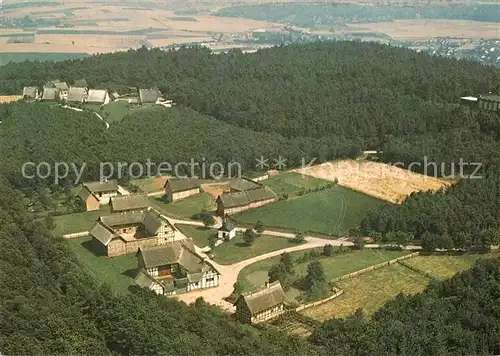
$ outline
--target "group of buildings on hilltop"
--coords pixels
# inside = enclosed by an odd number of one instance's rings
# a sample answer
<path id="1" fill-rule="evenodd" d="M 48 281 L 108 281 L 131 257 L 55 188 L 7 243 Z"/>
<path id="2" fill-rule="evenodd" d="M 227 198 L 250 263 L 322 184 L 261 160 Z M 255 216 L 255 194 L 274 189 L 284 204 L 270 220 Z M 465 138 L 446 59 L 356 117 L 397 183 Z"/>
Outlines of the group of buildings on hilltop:
<path id="1" fill-rule="evenodd" d="M 28 102 L 37 101 L 63 101 L 70 105 L 80 105 L 85 103 L 101 105 L 105 105 L 112 101 L 124 101 L 131 105 L 156 104 L 160 104 L 171 108 L 174 104 L 172 100 L 166 100 L 158 89 L 139 89 L 130 87 L 128 93 L 121 95 L 115 92 L 110 93 L 105 89 L 89 89 L 85 79 L 76 80 L 71 87 L 65 82 L 57 80 L 50 81 L 45 84 L 41 90 L 37 87 L 24 87 L 23 92 L 23 99 Z"/>
<path id="2" fill-rule="evenodd" d="M 137 285 L 147 288 L 160 295 L 171 296 L 211 287 L 218 287 L 220 280 L 220 271 L 206 258 L 197 253 L 194 244 L 175 228 L 166 217 L 151 207 L 146 194 L 120 194 L 121 190 L 116 179 L 104 181 L 82 183 L 78 197 L 87 211 L 98 211 L 102 205 L 109 205 L 110 215 L 100 216 L 89 231 L 94 246 L 101 254 L 112 257 L 135 253 L 139 270 L 135 279 Z M 222 224 L 217 232 L 217 238 L 224 240 L 230 240 L 236 236 L 236 223 L 228 215 L 277 200 L 276 194 L 262 185 L 249 179 L 232 179 L 225 182 L 213 184 L 222 192 L 217 199 L 217 214 L 223 217 Z M 285 297 L 279 281 L 254 291 L 241 294 L 234 303 L 237 310 L 236 317 L 243 322 L 257 323 L 283 313 Z M 164 190 L 170 201 L 177 201 L 201 192 L 202 187 L 198 178 L 170 178 L 165 183 Z"/>

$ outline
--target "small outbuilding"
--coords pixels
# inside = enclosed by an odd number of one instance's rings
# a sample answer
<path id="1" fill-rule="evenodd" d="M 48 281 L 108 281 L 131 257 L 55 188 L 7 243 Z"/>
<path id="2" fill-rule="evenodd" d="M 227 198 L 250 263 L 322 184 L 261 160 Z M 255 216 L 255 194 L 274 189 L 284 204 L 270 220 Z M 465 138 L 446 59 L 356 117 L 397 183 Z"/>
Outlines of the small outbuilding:
<path id="1" fill-rule="evenodd" d="M 247 323 L 257 323 L 265 321 L 279 315 L 284 311 L 285 297 L 282 287 L 279 281 L 276 281 L 272 283 L 268 283 L 263 287 L 254 291 L 241 294 L 234 304 L 236 307 L 236 317 L 240 322 Z"/>

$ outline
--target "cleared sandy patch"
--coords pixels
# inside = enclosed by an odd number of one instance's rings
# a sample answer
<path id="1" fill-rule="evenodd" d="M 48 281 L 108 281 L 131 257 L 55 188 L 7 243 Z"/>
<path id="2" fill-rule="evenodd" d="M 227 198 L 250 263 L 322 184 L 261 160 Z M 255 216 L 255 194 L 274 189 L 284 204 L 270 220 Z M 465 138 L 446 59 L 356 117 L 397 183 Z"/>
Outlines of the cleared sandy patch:
<path id="1" fill-rule="evenodd" d="M 438 19 L 434 20 L 422 19 L 420 20 L 396 20 L 392 22 L 383 22 L 362 24 L 348 25 L 358 28 L 362 28 L 369 29 L 373 31 L 385 33 L 394 39 L 409 40 L 414 40 L 445 36 L 467 38 L 500 38 L 500 27 L 498 23 L 460 20 L 444 20 Z"/>
<path id="2" fill-rule="evenodd" d="M 329 162 L 315 166 L 297 169 L 292 171 L 317 178 L 333 181 L 336 178 L 341 186 L 352 189 L 383 200 L 398 204 L 402 203 L 411 193 L 419 191 L 436 191 L 443 187 L 448 187 L 451 183 L 448 181 L 419 174 L 394 166 L 381 163 L 366 161 L 342 160 L 344 161 Z"/>
<path id="3" fill-rule="evenodd" d="M 12 95 L 0 95 L 0 103 L 6 103 L 18 101 L 24 98 L 22 97 L 24 96 Z"/>

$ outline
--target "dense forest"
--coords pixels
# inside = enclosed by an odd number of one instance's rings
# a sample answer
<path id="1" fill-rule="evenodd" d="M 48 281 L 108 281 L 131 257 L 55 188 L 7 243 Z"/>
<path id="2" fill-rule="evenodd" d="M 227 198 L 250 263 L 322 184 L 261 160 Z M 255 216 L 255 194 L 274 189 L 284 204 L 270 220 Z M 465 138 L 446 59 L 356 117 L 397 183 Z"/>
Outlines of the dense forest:
<path id="1" fill-rule="evenodd" d="M 71 354 L 92 355 L 123 354 L 136 355 L 281 355 L 287 354 L 316 355 L 316 351 L 304 342 L 275 331 L 263 329 L 257 330 L 236 323 L 217 307 L 207 305 L 201 299 L 190 307 L 180 302 L 137 289 L 126 295 L 114 296 L 107 286 L 97 286 L 78 264 L 63 239 L 53 237 L 44 223 L 33 223 L 19 194 L 4 178 L 0 176 L 0 239 L 3 249 L 0 266 L 0 352 L 5 355 L 67 355 Z"/>
<path id="2" fill-rule="evenodd" d="M 465 179 L 444 194 L 419 194 L 409 198 L 402 206 L 387 207 L 368 215 L 361 226 L 364 232 L 390 243 L 400 233 L 424 241 L 442 241 L 437 245 L 463 247 L 497 241 L 496 229 L 500 228 L 498 174 L 500 163 L 500 127 L 498 113 L 471 110 L 458 104 L 459 96 L 500 91 L 500 70 L 463 61 L 434 57 L 408 50 L 372 43 L 335 42 L 285 46 L 262 50 L 254 54 L 244 54 L 237 50 L 217 55 L 204 48 L 187 48 L 169 52 L 143 49 L 62 62 L 20 63 L 0 67 L 0 90 L 7 93 L 19 93 L 24 85 L 41 85 L 47 80 L 57 78 L 71 83 L 78 78 L 86 78 L 90 86 L 122 91 L 128 86 L 143 87 L 158 87 L 179 104 L 179 109 L 146 111 L 137 110 L 105 132 L 102 124 L 89 114 L 77 114 L 64 110 L 17 104 L 0 106 L 0 113 L 5 122 L 0 132 L 4 170 L 16 187 L 24 188 L 31 183 L 19 179 L 19 167 L 26 159 L 84 161 L 95 167 L 99 161 L 167 161 L 174 163 L 191 158 L 222 162 L 237 161 L 246 169 L 252 169 L 256 157 L 281 155 L 288 158 L 288 165 L 299 165 L 301 157 L 318 162 L 357 155 L 362 149 L 382 149 L 381 160 L 387 162 L 435 162 L 426 170 L 422 164 L 417 170 L 431 175 L 450 176 L 453 165 L 457 175 L 460 161 L 481 163 L 480 180 Z M 462 169 L 465 175 L 474 173 L 475 166 L 467 165 Z M 88 169 L 86 178 L 96 178 L 97 171 Z"/>
<path id="3" fill-rule="evenodd" d="M 51 180 L 25 180 L 20 175 L 22 163 L 29 161 L 89 163 L 85 179 L 97 178 L 98 162 L 139 161 L 180 161 L 205 157 L 209 161 L 241 161 L 245 169 L 251 169 L 256 155 L 270 156 L 280 154 L 294 159 L 319 157 L 319 161 L 352 156 L 367 148 L 381 149 L 383 162 L 421 162 L 427 156 L 430 161 L 446 163 L 446 167 L 461 160 L 482 163 L 481 179 L 463 179 L 447 192 L 414 194 L 402 205 L 382 208 L 367 215 L 360 228 L 385 241 L 398 240 L 402 233 L 421 240 L 426 248 L 485 246 L 497 241 L 500 224 L 500 146 L 500 119 L 497 113 L 476 111 L 457 105 L 459 95 L 500 91 L 500 71 L 466 62 L 439 58 L 382 45 L 340 42 L 272 48 L 247 56 L 238 51 L 217 55 L 202 47 L 171 52 L 143 49 L 62 62 L 8 64 L 0 68 L 0 92 L 20 93 L 24 85 L 42 85 L 45 81 L 57 78 L 70 82 L 85 77 L 91 86 L 123 91 L 126 86 L 147 87 L 157 86 L 180 105 L 177 109 L 138 109 L 106 130 L 103 122 L 90 112 L 80 113 L 43 104 L 0 104 L 0 177 L 0 237 L 5 251 L 0 260 L 0 350 L 2 354 L 110 354 L 246 355 L 321 354 L 362 355 L 387 354 L 499 354 L 498 295 L 500 268 L 498 260 L 484 262 L 446 282 L 434 282 L 422 295 L 395 298 L 369 321 L 359 313 L 350 318 L 327 322 L 310 336 L 311 345 L 271 330 L 247 328 L 234 323 L 218 309 L 199 301 L 193 307 L 135 289 L 125 297 L 115 297 L 106 286 L 96 286 L 76 262 L 63 240 L 50 236 L 50 224 L 34 223 L 21 196 L 37 195 L 41 188 L 50 187 Z M 429 174 L 450 172 L 439 168 Z"/>
<path id="4" fill-rule="evenodd" d="M 226 7 L 218 11 L 215 15 L 223 17 L 239 17 L 274 22 L 284 22 L 311 28 L 322 26 L 356 23 L 380 22 L 409 19 L 441 19 L 498 22 L 500 18 L 500 6 L 492 4 L 454 4 L 410 6 L 394 6 L 382 4 L 378 7 L 349 4 L 281 4 L 242 5 Z"/>

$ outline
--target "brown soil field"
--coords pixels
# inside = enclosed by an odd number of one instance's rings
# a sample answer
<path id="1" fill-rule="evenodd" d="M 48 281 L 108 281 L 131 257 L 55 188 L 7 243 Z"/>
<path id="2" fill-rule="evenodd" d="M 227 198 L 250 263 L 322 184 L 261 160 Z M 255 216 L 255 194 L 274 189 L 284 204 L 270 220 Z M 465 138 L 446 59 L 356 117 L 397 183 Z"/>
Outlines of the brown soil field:
<path id="1" fill-rule="evenodd" d="M 399 204 L 403 202 L 412 192 L 421 191 L 436 191 L 443 187 L 449 186 L 451 182 L 419 174 L 394 166 L 386 164 L 367 161 L 342 160 L 344 161 L 329 162 L 315 166 L 297 169 L 292 171 L 299 173 L 322 179 L 333 181 L 336 177 L 340 185 L 392 203 Z"/>
<path id="2" fill-rule="evenodd" d="M 445 36 L 467 38 L 500 38 L 500 28 L 498 23 L 490 22 L 485 22 L 458 20 L 431 20 L 424 19 L 420 20 L 396 20 L 392 22 L 385 22 L 361 24 L 357 24 L 349 25 L 358 28 L 362 28 L 384 33 L 396 40 L 419 40 L 428 38 Z"/>

